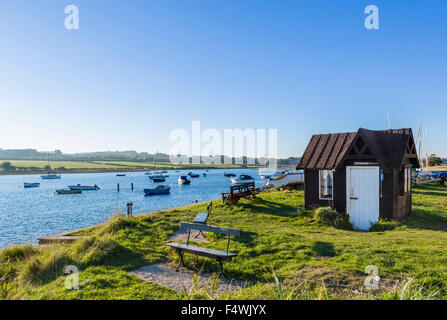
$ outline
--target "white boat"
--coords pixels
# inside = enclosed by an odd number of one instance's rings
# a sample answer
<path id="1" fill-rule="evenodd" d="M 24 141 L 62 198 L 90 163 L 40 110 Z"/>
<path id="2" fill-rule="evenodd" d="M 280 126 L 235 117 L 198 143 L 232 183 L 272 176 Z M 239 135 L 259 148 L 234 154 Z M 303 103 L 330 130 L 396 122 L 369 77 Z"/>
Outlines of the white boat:
<path id="1" fill-rule="evenodd" d="M 231 178 L 231 180 L 233 184 L 237 184 L 250 183 L 255 181 L 254 178 L 249 175 L 239 175 L 239 176 Z"/>
<path id="2" fill-rule="evenodd" d="M 284 186 L 291 184 L 303 183 L 304 181 L 304 172 L 286 172 L 286 173 L 282 175 L 277 177 L 273 176 L 269 179 L 265 185 L 265 187 L 271 187 L 276 188 Z"/>
<path id="3" fill-rule="evenodd" d="M 178 179 L 178 184 L 181 185 L 186 185 L 191 183 L 191 181 L 187 179 L 187 176 L 180 176 Z"/>
<path id="4" fill-rule="evenodd" d="M 24 182 L 24 188 L 32 188 L 39 187 L 40 185 L 40 183 L 30 183 Z"/>
<path id="5" fill-rule="evenodd" d="M 94 186 L 88 186 L 77 184 L 79 185 L 74 186 L 74 185 L 67 187 L 71 190 L 81 190 L 86 191 L 97 190 L 101 189 L 95 184 Z"/>

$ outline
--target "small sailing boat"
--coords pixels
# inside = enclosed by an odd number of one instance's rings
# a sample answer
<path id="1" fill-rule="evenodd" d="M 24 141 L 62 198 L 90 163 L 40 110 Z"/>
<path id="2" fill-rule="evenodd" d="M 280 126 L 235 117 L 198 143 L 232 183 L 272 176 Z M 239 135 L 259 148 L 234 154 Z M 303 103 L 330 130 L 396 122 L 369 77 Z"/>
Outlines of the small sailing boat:
<path id="1" fill-rule="evenodd" d="M 35 188 L 40 186 L 40 183 L 30 183 L 24 182 L 24 188 Z"/>
<path id="2" fill-rule="evenodd" d="M 116 174 L 117 177 L 122 177 L 126 176 L 126 174 Z"/>
<path id="3" fill-rule="evenodd" d="M 41 178 L 45 180 L 48 180 L 61 179 L 61 175 L 58 175 L 54 173 L 50 173 L 50 170 L 47 171 L 49 172 L 45 175 L 41 175 Z M 48 168 L 50 168 L 49 161 L 49 152 L 48 155 Z"/>
<path id="4" fill-rule="evenodd" d="M 170 192 L 171 186 L 162 185 L 158 185 L 156 188 L 152 188 L 144 189 L 144 192 L 146 196 L 153 195 L 169 194 Z"/>
<path id="5" fill-rule="evenodd" d="M 188 177 L 186 176 L 180 176 L 178 179 L 178 184 L 181 185 L 188 185 L 192 182 L 186 178 Z"/>
<path id="6" fill-rule="evenodd" d="M 157 183 L 161 182 L 165 182 L 167 177 L 163 176 L 163 171 L 157 171 L 157 161 L 156 163 L 157 158 L 158 150 L 154 157 L 154 164 L 155 170 L 152 175 L 150 175 L 147 177 L 153 181 L 153 182 Z"/>

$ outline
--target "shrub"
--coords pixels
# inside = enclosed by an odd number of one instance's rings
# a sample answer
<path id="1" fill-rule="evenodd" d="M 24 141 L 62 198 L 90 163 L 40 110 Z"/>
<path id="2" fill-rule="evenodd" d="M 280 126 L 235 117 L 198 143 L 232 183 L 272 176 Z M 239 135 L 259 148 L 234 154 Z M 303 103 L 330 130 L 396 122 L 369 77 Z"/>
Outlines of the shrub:
<path id="1" fill-rule="evenodd" d="M 384 220 L 380 219 L 377 223 L 371 225 L 370 229 L 368 230 L 371 232 L 379 232 L 383 231 L 392 230 L 400 226 L 400 223 L 398 221 L 392 220 Z"/>
<path id="2" fill-rule="evenodd" d="M 307 212 L 302 208 L 297 208 L 297 210 L 294 216 L 297 217 L 304 217 L 308 216 L 308 212 Z"/>
<path id="3" fill-rule="evenodd" d="M 351 230 L 353 229 L 353 227 L 349 220 L 349 216 L 345 213 L 339 213 L 329 207 L 321 207 L 315 210 L 314 217 L 315 221 L 318 223 L 329 225 L 334 227 L 338 229 Z"/>

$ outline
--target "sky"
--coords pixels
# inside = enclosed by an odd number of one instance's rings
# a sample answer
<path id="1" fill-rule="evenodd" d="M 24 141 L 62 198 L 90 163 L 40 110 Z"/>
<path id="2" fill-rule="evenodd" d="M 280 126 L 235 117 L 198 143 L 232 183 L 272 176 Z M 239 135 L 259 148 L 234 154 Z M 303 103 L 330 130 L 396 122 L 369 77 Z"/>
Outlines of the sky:
<path id="1" fill-rule="evenodd" d="M 446 133 L 447 121 L 447 2 L 443 0 L 422 1 L 336 0 L 270 0 L 135 0 L 131 1 L 77 0 L 1 0 L 0 5 L 0 148 L 34 148 L 40 150 L 61 150 L 65 153 L 116 150 L 136 150 L 140 152 L 169 152 L 174 143 L 168 140 L 172 130 L 179 128 L 191 131 L 192 121 L 200 121 L 202 130 L 212 128 L 221 132 L 225 129 L 277 129 L 279 157 L 301 156 L 312 134 L 355 131 L 360 127 L 371 129 L 388 129 L 387 112 L 393 128 L 412 127 L 415 135 L 421 122 L 427 131 L 428 152 L 447 157 Z M 372 4 L 379 8 L 379 30 L 367 30 L 364 25 L 365 7 Z M 72 4 L 79 8 L 79 30 L 66 30 L 64 7 Z"/>

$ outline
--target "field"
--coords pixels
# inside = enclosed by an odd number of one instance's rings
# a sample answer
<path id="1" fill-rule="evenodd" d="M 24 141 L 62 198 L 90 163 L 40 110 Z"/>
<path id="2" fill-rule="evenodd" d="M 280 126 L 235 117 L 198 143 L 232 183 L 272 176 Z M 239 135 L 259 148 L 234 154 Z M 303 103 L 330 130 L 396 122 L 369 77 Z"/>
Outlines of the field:
<path id="1" fill-rule="evenodd" d="M 256 200 L 243 200 L 235 207 L 221 205 L 221 201 L 215 200 L 213 211 L 208 222 L 213 225 L 237 228 L 243 230 L 242 237 L 232 239 L 231 251 L 240 253 L 238 257 L 225 265 L 226 277 L 248 282 L 246 288 L 229 296 L 224 295 L 217 298 L 249 299 L 444 299 L 447 295 L 447 213 L 447 187 L 431 184 L 413 187 L 413 214 L 406 222 L 384 224 L 394 229 L 380 232 L 357 232 L 338 229 L 315 221 L 312 211 L 303 210 L 303 192 L 294 190 L 276 191 L 261 193 Z M 90 236 L 71 245 L 38 248 L 31 246 L 8 248 L 0 252 L 0 288 L 0 298 L 7 299 L 206 299 L 215 298 L 196 292 L 178 292 L 140 279 L 126 272 L 145 265 L 166 260 L 177 263 L 177 256 L 167 249 L 165 244 L 169 236 L 177 230 L 179 221 L 191 221 L 197 212 L 206 210 L 204 203 L 131 218 L 116 217 L 104 225 L 88 229 L 81 234 Z M 80 290 L 67 290 L 64 286 L 64 267 L 70 263 L 80 268 Z M 216 261 L 185 254 L 187 266 L 196 270 L 203 267 L 206 272 L 218 272 Z M 380 278 L 378 290 L 369 290 L 364 287 L 365 269 L 369 265 L 377 266 Z M 226 242 L 224 238 L 207 235 L 210 248 L 225 250 Z"/>
<path id="2" fill-rule="evenodd" d="M 60 173 L 95 172 L 105 172 L 110 171 L 114 172 L 119 171 L 139 171 L 152 170 L 155 166 L 153 162 L 133 161 L 50 161 L 49 164 L 52 169 Z M 20 160 L 0 160 L 0 165 L 4 162 L 9 162 L 17 169 L 14 171 L 5 172 L 0 169 L 0 174 L 22 174 L 41 173 L 48 162 L 46 161 Z M 185 168 L 196 169 L 203 168 L 240 168 L 240 165 L 232 165 L 214 164 L 210 165 L 204 164 L 176 165 L 169 162 L 157 162 L 157 169 L 172 169 Z"/>

